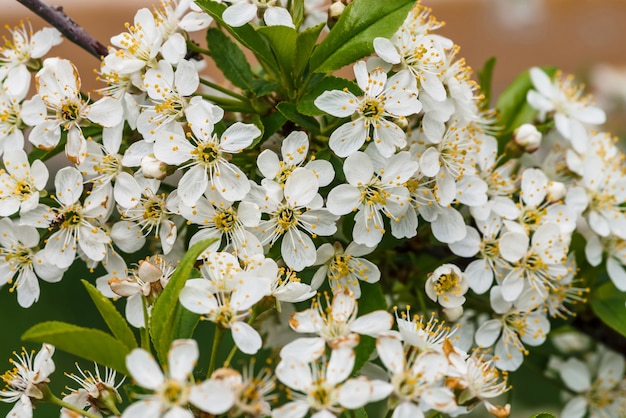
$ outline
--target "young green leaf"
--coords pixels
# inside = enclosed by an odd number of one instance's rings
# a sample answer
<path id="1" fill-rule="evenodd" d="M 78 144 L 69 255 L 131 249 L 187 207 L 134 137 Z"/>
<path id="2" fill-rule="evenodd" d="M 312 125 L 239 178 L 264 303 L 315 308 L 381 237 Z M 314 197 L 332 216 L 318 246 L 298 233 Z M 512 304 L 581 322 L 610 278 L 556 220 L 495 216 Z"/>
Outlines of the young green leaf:
<path id="1" fill-rule="evenodd" d="M 125 363 L 125 357 L 131 350 L 114 337 L 98 329 L 86 328 L 58 321 L 50 321 L 37 324 L 27 330 L 22 336 L 22 340 L 33 342 L 53 344 L 57 348 L 77 356 L 105 366 L 124 374 L 128 374 Z"/>
<path id="2" fill-rule="evenodd" d="M 609 281 L 601 285 L 594 291 L 590 297 L 590 302 L 593 312 L 607 325 L 624 336 L 626 336 L 626 294 L 618 290 L 613 283 Z"/>
<path id="3" fill-rule="evenodd" d="M 130 350 L 134 349 L 138 346 L 135 336 L 133 332 L 124 318 L 115 307 L 113 303 L 107 298 L 96 288 L 84 279 L 83 278 L 82 282 L 90 297 L 96 306 L 100 314 L 110 330 L 116 338 Z"/>
<path id="4" fill-rule="evenodd" d="M 178 297 L 185 283 L 194 267 L 197 257 L 216 239 L 207 239 L 199 242 L 195 244 L 186 252 L 167 285 L 156 301 L 153 308 L 149 326 L 153 344 L 155 348 L 160 361 L 165 362 L 167 357 L 167 353 L 174 338 L 176 331 L 176 325 L 179 321 L 177 315 L 179 304 Z"/>
<path id="5" fill-rule="evenodd" d="M 217 28 L 208 28 L 206 36 L 207 42 L 211 55 L 217 66 L 228 80 L 241 89 L 248 90 L 252 89 L 251 83 L 254 78 L 254 75 L 245 55 L 237 45 L 226 35 Z"/>
<path id="6" fill-rule="evenodd" d="M 296 49 L 293 58 L 293 69 L 294 77 L 299 78 L 302 74 L 309 62 L 309 59 L 321 32 L 325 26 L 325 22 L 318 25 L 307 29 L 299 33 L 296 42 Z"/>
<path id="7" fill-rule="evenodd" d="M 263 142 L 276 132 L 287 122 L 287 118 L 279 112 L 274 112 L 260 119 L 260 121 L 264 127 L 264 133 L 262 138 L 255 140 L 250 148 L 254 147 L 259 143 Z"/>
<path id="8" fill-rule="evenodd" d="M 322 42 L 314 51 L 310 61 L 311 72 L 324 72 L 329 73 L 337 70 L 373 52 L 373 40 L 377 37 L 391 37 L 405 20 L 409 12 L 415 4 L 416 0 L 396 0 L 392 1 L 370 0 L 357 0 L 346 7 L 337 23 Z"/>
<path id="9" fill-rule="evenodd" d="M 536 414 L 529 418 L 555 418 L 555 416 L 553 414 L 545 412 L 540 413 Z"/>
<path id="10" fill-rule="evenodd" d="M 260 27 L 257 31 L 267 39 L 276 61 L 279 66 L 283 80 L 283 86 L 292 91 L 295 80 L 293 78 L 293 58 L 295 54 L 297 33 L 294 29 L 286 26 L 267 26 Z"/>
<path id="11" fill-rule="evenodd" d="M 492 79 L 496 61 L 496 57 L 490 57 L 484 64 L 482 69 L 478 71 L 478 79 L 480 86 L 481 91 L 485 97 L 485 101 L 484 102 L 486 107 L 489 108 L 490 106 L 492 87 Z"/>

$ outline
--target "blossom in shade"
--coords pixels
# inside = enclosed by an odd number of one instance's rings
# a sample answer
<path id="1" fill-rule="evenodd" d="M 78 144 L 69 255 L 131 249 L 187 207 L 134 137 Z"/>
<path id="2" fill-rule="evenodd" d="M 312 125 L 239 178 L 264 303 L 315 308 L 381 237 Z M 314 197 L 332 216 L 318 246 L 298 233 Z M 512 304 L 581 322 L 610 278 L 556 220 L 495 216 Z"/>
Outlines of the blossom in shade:
<path id="1" fill-rule="evenodd" d="M 55 350 L 54 346 L 47 344 L 43 344 L 41 349 L 36 355 L 34 350 L 30 352 L 22 351 L 21 355 L 14 354 L 17 360 L 9 359 L 14 368 L 6 372 L 0 377 L 6 385 L 4 389 L 0 391 L 0 400 L 7 403 L 16 403 L 7 415 L 7 417 L 32 417 L 33 404 L 31 400 L 39 400 L 44 398 L 44 394 L 43 390 L 48 390 L 45 387 L 49 381 L 48 377 L 55 369 L 55 365 L 52 359 Z"/>
<path id="2" fill-rule="evenodd" d="M 272 411 L 272 418 L 303 418 L 309 410 L 314 410 L 313 417 L 336 417 L 346 409 L 356 409 L 363 406 L 369 402 L 375 389 L 371 382 L 363 378 L 349 378 L 354 366 L 355 358 L 354 352 L 348 348 L 332 350 L 330 358 L 327 363 L 325 357 L 315 362 L 310 362 L 300 357 L 291 356 L 283 358 L 276 368 L 276 376 L 280 381 L 291 389 L 291 401 Z"/>
<path id="3" fill-rule="evenodd" d="M 65 269 L 59 268 L 47 261 L 42 250 L 38 249 L 40 238 L 36 229 L 30 226 L 16 224 L 13 220 L 7 217 L 0 219 L 0 286 L 8 283 L 12 285 L 10 291 L 16 291 L 18 304 L 25 308 L 29 307 L 38 300 L 40 293 L 38 278 L 48 282 L 57 282 L 62 279 Z"/>
<path id="4" fill-rule="evenodd" d="M 130 418 L 140 416 L 148 418 L 157 418 L 163 416 L 170 416 L 180 418 L 194 418 L 187 405 L 191 404 L 206 412 L 212 412 L 221 409 L 223 403 L 230 404 L 232 398 L 229 388 L 216 385 L 196 385 L 192 373 L 199 355 L 198 346 L 196 340 L 174 340 L 168 353 L 167 370 L 165 374 L 150 353 L 140 348 L 134 349 L 126 358 L 126 365 L 129 372 L 136 384 L 154 393 L 142 396 L 140 400 L 132 404 L 123 411 L 122 418 Z"/>
<path id="5" fill-rule="evenodd" d="M 0 171 L 0 216 L 9 216 L 17 212 L 27 212 L 35 208 L 39 202 L 40 192 L 44 191 L 49 176 L 48 169 L 42 161 L 38 160 L 33 161 L 32 166 L 28 161 L 26 153 L 21 150 L 7 150 L 3 156 L 3 161 L 5 170 Z"/>

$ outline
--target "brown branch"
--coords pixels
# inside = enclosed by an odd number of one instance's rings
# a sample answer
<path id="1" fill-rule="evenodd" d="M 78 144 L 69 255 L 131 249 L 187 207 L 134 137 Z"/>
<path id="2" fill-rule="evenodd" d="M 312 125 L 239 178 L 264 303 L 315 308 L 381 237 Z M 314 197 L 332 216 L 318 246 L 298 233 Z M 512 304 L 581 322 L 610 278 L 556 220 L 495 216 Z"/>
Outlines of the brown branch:
<path id="1" fill-rule="evenodd" d="M 104 56 L 108 55 L 108 51 L 106 47 L 100 43 L 89 34 L 80 26 L 64 13 L 62 7 L 53 7 L 48 5 L 41 0 L 16 0 L 56 28 L 68 39 L 88 52 L 92 55 L 99 59 Z"/>

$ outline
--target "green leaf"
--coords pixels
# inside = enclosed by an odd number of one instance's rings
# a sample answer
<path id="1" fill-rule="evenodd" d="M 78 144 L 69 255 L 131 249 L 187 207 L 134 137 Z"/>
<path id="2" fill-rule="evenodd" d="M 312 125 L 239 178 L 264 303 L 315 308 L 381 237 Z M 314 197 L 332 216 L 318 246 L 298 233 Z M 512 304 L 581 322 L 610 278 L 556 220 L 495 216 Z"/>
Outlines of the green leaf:
<path id="1" fill-rule="evenodd" d="M 309 61 L 309 59 L 321 32 L 325 26 L 325 23 L 321 23 L 316 26 L 311 27 L 300 33 L 298 35 L 296 42 L 296 49 L 293 58 L 293 73 L 295 77 L 301 76 Z"/>
<path id="2" fill-rule="evenodd" d="M 27 330 L 22 336 L 22 340 L 41 343 L 49 343 L 60 349 L 69 353 L 106 366 L 124 374 L 128 374 L 125 363 L 125 357 L 132 351 L 119 341 L 109 334 L 97 329 L 86 328 L 58 321 L 48 321 L 36 325 Z"/>
<path id="3" fill-rule="evenodd" d="M 332 72 L 352 63 L 361 58 L 371 54 L 373 50 L 373 39 L 377 37 L 390 38 L 405 20 L 409 12 L 415 4 L 416 0 L 395 0 L 391 1 L 371 0 L 359 0 L 351 3 L 343 12 L 339 20 L 315 51 L 311 57 L 311 72 Z"/>
<path id="4" fill-rule="evenodd" d="M 179 322 L 179 295 L 186 281 L 190 276 L 195 264 L 197 257 L 216 239 L 207 239 L 199 242 L 195 244 L 186 252 L 167 285 L 154 304 L 150 321 L 150 332 L 153 344 L 155 348 L 160 361 L 165 362 L 169 348 L 176 335 L 176 326 Z"/>
<path id="5" fill-rule="evenodd" d="M 481 91 L 485 97 L 485 105 L 487 108 L 490 106 L 492 87 L 492 82 L 493 72 L 495 67 L 496 61 L 496 57 L 490 57 L 485 63 L 480 71 L 478 71 L 478 80 L 480 85 Z"/>
<path id="6" fill-rule="evenodd" d="M 622 335 L 626 337 L 626 293 L 619 291 L 612 282 L 609 281 L 598 287 L 590 296 L 590 304 L 593 311 L 604 323 Z"/>
<path id="7" fill-rule="evenodd" d="M 516 78 L 503 92 L 498 99 L 496 106 L 499 116 L 499 124 L 505 128 L 507 132 L 512 132 L 514 128 L 511 123 L 525 106 L 528 106 L 526 99 L 527 92 L 533 88 L 529 73 L 529 71 L 525 71 Z"/>
<path id="8" fill-rule="evenodd" d="M 279 88 L 279 84 L 275 82 L 270 81 L 263 79 L 253 79 L 251 82 L 251 88 L 253 93 L 258 97 L 266 96 L 275 92 Z"/>
<path id="9" fill-rule="evenodd" d="M 264 141 L 279 130 L 283 126 L 288 119 L 279 112 L 274 112 L 260 119 L 265 129 L 263 136 L 259 139 L 254 141 L 249 148 L 253 148 L 259 143 Z"/>
<path id="10" fill-rule="evenodd" d="M 192 338 L 196 327 L 200 320 L 201 315 L 196 314 L 190 311 L 179 305 L 175 316 L 177 319 L 175 326 L 174 336 L 173 340 L 188 338 Z"/>
<path id="11" fill-rule="evenodd" d="M 254 78 L 252 70 L 244 54 L 241 50 L 230 38 L 217 28 L 208 28 L 206 36 L 207 42 L 211 55 L 217 66 L 222 72 L 224 76 L 236 86 L 242 89 L 249 90 L 253 89 L 251 83 Z"/>
<path id="12" fill-rule="evenodd" d="M 134 334 L 127 322 L 114 305 L 111 300 L 107 298 L 96 288 L 87 281 L 83 279 L 82 282 L 90 297 L 96 306 L 100 314 L 110 330 L 117 340 L 127 347 L 130 350 L 138 347 L 137 342 Z"/>
<path id="13" fill-rule="evenodd" d="M 237 41 L 253 52 L 257 59 L 263 64 L 277 72 L 278 68 L 277 63 L 272 59 L 272 53 L 265 39 L 257 33 L 253 27 L 249 24 L 244 25 L 240 27 L 232 27 L 224 22 L 222 18 L 223 11 L 228 7 L 224 4 L 219 3 L 213 0 L 197 0 L 196 4 L 202 8 L 206 12 L 222 27 L 226 29 Z"/>
<path id="14" fill-rule="evenodd" d="M 529 418 L 555 418 L 555 416 L 553 414 L 545 412 L 541 412 L 543 413 L 539 413 L 532 416 Z"/>
<path id="15" fill-rule="evenodd" d="M 291 15 L 293 18 L 293 22 L 296 28 L 300 28 L 301 25 L 304 19 L 305 9 L 304 4 L 304 0 L 293 0 L 291 10 Z"/>
<path id="16" fill-rule="evenodd" d="M 303 96 L 297 104 L 297 109 L 299 113 L 309 116 L 318 116 L 326 114 L 315 105 L 314 102 L 320 95 L 326 91 L 335 90 L 342 90 L 346 88 L 351 92 L 357 96 L 363 93 L 356 83 L 343 78 L 332 76 L 328 76 L 323 78 L 317 83 L 309 87 L 306 94 Z"/>
<path id="17" fill-rule="evenodd" d="M 295 54 L 297 33 L 293 28 L 278 25 L 276 26 L 270 26 L 260 27 L 257 31 L 267 39 L 276 61 L 281 69 L 281 75 L 285 78 L 288 83 L 293 83 L 293 58 Z"/>
<path id="18" fill-rule="evenodd" d="M 276 107 L 281 114 L 289 120 L 295 123 L 304 129 L 311 133 L 315 134 L 319 134 L 320 130 L 320 126 L 316 119 L 312 117 L 300 114 L 297 109 L 296 105 L 292 103 L 286 102 L 280 102 Z"/>

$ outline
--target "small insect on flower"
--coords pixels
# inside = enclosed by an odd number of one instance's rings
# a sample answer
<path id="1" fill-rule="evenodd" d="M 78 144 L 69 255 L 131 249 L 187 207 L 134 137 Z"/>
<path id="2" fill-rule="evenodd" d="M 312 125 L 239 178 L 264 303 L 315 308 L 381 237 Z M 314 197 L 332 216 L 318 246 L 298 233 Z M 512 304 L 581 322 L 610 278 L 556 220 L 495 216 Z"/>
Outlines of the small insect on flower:
<path id="1" fill-rule="evenodd" d="M 58 213 L 52 220 L 49 225 L 49 229 L 52 229 L 57 228 L 65 222 L 65 213 Z"/>

